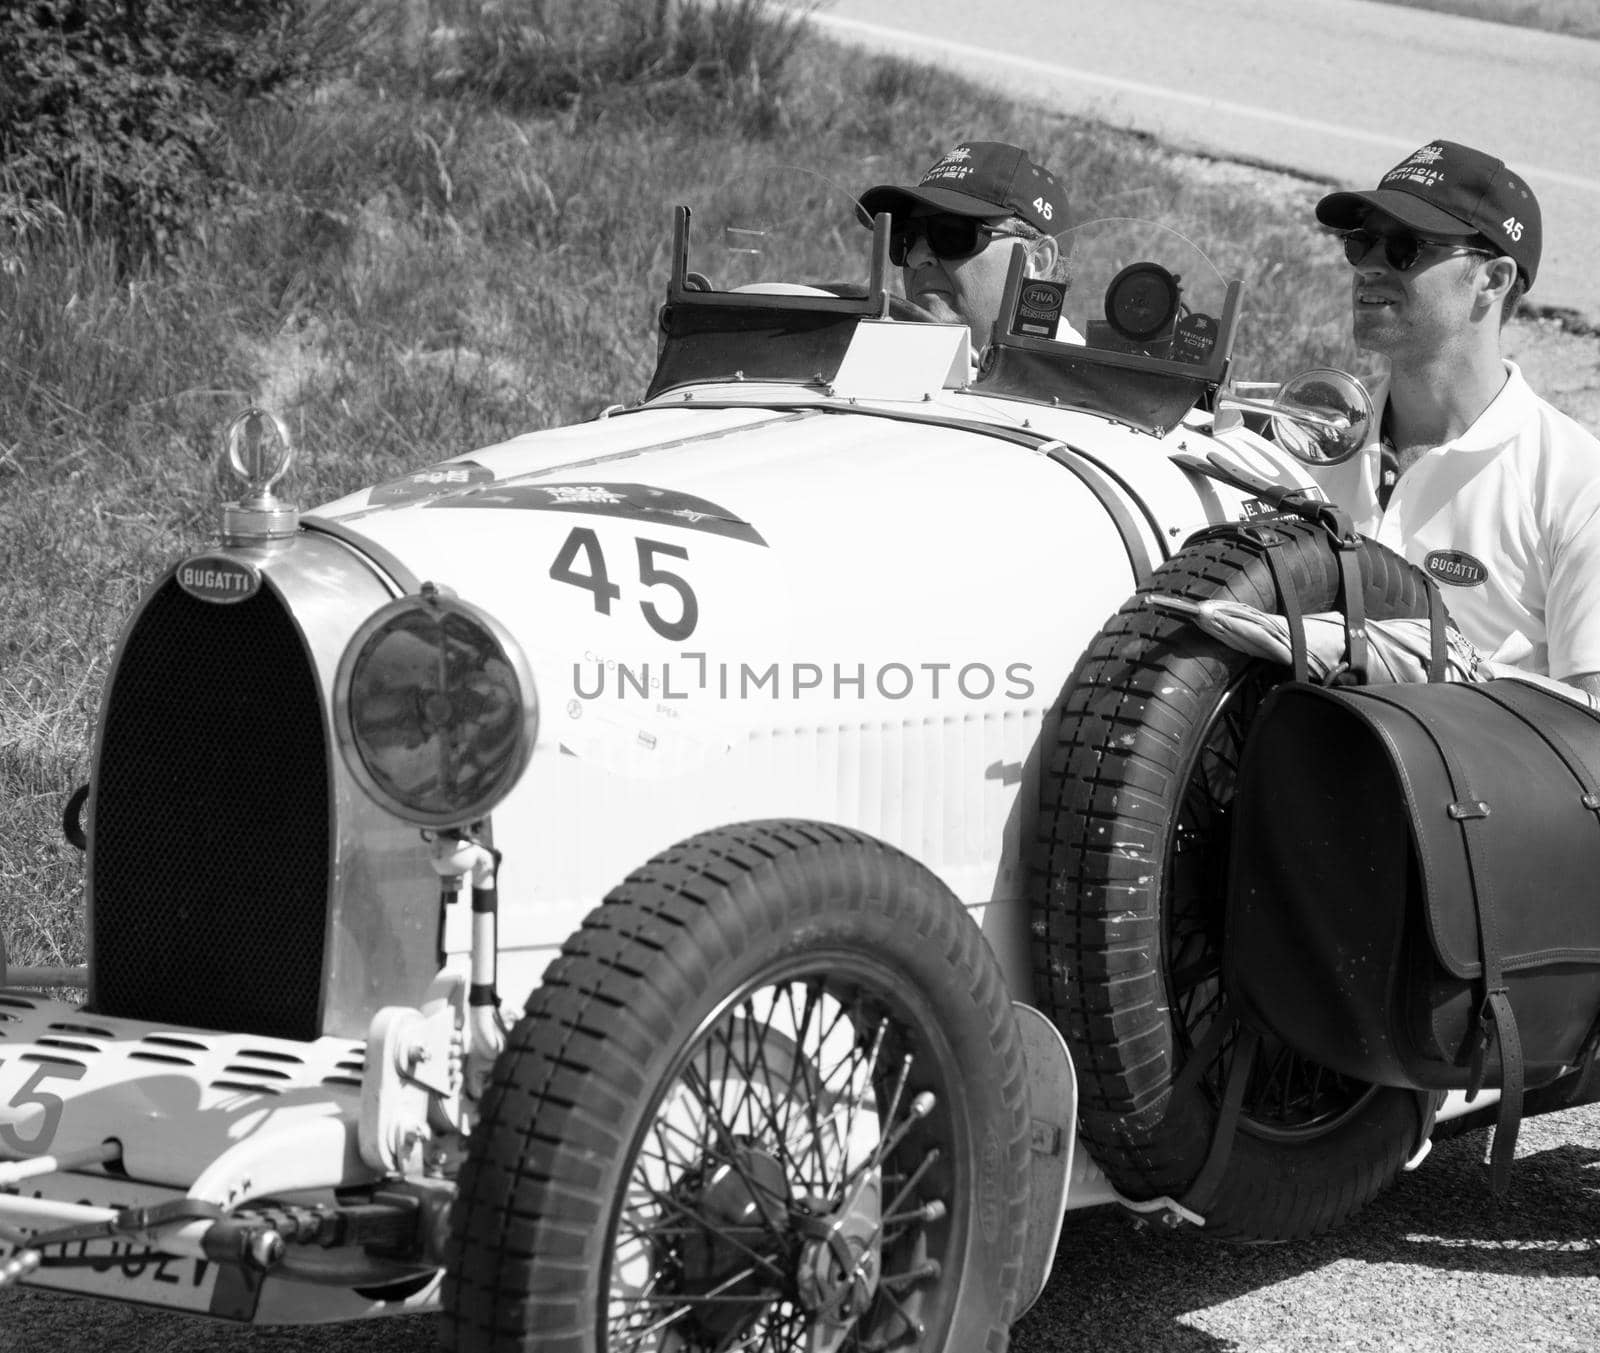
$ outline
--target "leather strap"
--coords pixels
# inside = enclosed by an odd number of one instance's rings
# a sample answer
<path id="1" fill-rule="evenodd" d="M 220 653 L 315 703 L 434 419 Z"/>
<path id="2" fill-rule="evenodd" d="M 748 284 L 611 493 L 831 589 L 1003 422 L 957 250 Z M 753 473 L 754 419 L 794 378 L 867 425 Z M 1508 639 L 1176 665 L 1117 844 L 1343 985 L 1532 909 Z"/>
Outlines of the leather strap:
<path id="1" fill-rule="evenodd" d="M 1193 1048 L 1189 1058 L 1173 1082 L 1170 1093 L 1172 1098 L 1178 1097 L 1199 1081 L 1200 1077 L 1219 1054 L 1227 1037 L 1237 1026 L 1237 1021 L 1225 1003 L 1220 1006 L 1205 1035 Z"/>
<path id="2" fill-rule="evenodd" d="M 1242 1101 L 1260 1041 L 1259 1032 L 1247 1026 L 1237 1026 L 1239 1031 L 1208 1154 L 1199 1172 L 1179 1201 L 1181 1205 L 1203 1216 L 1212 1203 L 1231 1155 L 1242 1107 Z M 1225 1023 L 1234 1027 L 1237 1022 L 1228 1016 Z"/>
<path id="3" fill-rule="evenodd" d="M 1520 1123 L 1524 1088 L 1524 1071 L 1520 1037 L 1507 991 L 1502 988 L 1488 992 L 1486 1004 L 1500 1043 L 1502 1074 L 1501 1096 L 1491 1152 L 1491 1190 L 1497 1197 L 1506 1191 Z M 1484 1045 L 1490 1040 L 1487 1021 L 1484 1033 Z"/>
<path id="4" fill-rule="evenodd" d="M 1419 575 L 1424 583 L 1429 607 L 1430 649 L 1427 681 L 1436 683 L 1446 680 L 1446 626 L 1448 622 L 1448 615 L 1439 587 L 1430 576 L 1419 570 Z"/>
<path id="5" fill-rule="evenodd" d="M 1286 565 L 1281 537 L 1274 535 L 1266 542 L 1265 557 L 1289 631 L 1293 680 L 1300 683 L 1308 682 L 1309 672 L 1303 613 L 1297 589 Z"/>
<path id="6" fill-rule="evenodd" d="M 1346 660 L 1349 671 L 1356 684 L 1366 685 L 1368 677 L 1368 650 L 1363 588 L 1360 570 L 1359 539 L 1351 529 L 1347 535 L 1334 534 L 1333 539 L 1340 576 L 1340 584 L 1346 628 Z"/>

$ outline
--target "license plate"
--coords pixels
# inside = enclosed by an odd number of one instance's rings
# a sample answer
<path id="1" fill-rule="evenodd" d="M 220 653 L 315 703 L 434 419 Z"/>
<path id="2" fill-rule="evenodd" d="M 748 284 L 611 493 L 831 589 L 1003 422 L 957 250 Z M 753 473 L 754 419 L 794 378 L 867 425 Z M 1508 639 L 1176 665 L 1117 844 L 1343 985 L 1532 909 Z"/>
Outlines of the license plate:
<path id="1" fill-rule="evenodd" d="M 127 1239 L 81 1240 L 46 1247 L 42 1252 L 46 1261 L 65 1258 L 73 1262 L 64 1266 L 40 1266 L 23 1279 L 27 1285 L 112 1300 L 206 1314 L 234 1320 L 249 1320 L 254 1313 L 259 1283 L 235 1266 L 222 1266 L 203 1258 L 164 1256 L 142 1241 Z M 115 1179 L 78 1176 L 51 1176 L 3 1191 L 12 1194 L 101 1207 L 147 1206 L 183 1196 L 178 1190 L 128 1185 Z M 8 1256 L 21 1247 L 0 1242 L 0 1255 Z"/>

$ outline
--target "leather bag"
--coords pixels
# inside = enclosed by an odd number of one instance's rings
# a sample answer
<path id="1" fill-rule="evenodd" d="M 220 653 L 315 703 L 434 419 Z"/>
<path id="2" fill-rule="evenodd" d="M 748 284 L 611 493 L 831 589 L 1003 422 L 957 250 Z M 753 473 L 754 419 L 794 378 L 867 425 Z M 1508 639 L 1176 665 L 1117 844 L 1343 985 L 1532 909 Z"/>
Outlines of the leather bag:
<path id="1" fill-rule="evenodd" d="M 1590 1058 L 1600 998 L 1600 720 L 1586 707 L 1528 683 L 1504 678 L 1487 682 L 1325 687 L 1292 681 L 1266 697 L 1243 747 L 1234 802 L 1223 981 L 1241 1018 L 1315 1061 L 1362 1081 L 1427 1090 L 1501 1088 L 1495 1188 L 1503 1188 L 1526 1085 L 1542 1084 Z"/>

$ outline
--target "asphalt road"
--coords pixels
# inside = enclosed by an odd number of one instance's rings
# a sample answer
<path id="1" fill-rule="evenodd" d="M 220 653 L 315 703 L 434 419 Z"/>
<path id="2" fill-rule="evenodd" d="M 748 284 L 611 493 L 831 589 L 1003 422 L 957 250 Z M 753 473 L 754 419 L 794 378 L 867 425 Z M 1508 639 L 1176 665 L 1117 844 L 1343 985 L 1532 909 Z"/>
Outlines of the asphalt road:
<path id="1" fill-rule="evenodd" d="M 1153 134 L 1174 147 L 1289 170 L 1347 187 L 1372 188 L 1384 171 L 1430 139 L 1445 138 L 1477 146 L 1499 156 L 1525 176 L 1540 200 L 1544 218 L 1544 262 L 1530 301 L 1600 320 L 1600 42 L 1362 0 L 924 0 L 828 0 L 813 20 L 829 36 L 951 67 L 1023 99 Z"/>

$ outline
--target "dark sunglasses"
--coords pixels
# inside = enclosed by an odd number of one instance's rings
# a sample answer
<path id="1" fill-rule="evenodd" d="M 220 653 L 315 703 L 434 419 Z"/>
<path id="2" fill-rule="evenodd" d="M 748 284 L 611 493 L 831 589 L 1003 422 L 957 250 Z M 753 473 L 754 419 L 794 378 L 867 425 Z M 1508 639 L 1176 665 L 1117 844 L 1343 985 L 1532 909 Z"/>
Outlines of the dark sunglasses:
<path id="1" fill-rule="evenodd" d="M 1366 258 L 1373 246 L 1381 243 L 1385 260 L 1392 269 L 1399 272 L 1409 271 L 1416 266 L 1425 248 L 1434 247 L 1446 248 L 1456 252 L 1492 255 L 1494 251 L 1456 242 L 1430 239 L 1405 232 L 1378 235 L 1366 230 L 1358 229 L 1341 233 L 1346 260 L 1354 266 Z"/>
<path id="2" fill-rule="evenodd" d="M 1010 233 L 1002 228 L 988 225 L 979 218 L 955 216 L 931 216 L 897 222 L 891 230 L 889 251 L 891 263 L 902 268 L 919 237 L 925 239 L 932 254 L 939 260 L 956 261 L 974 256 L 994 238 Z"/>

